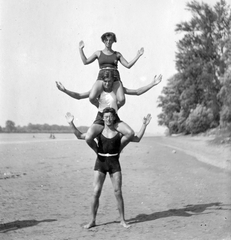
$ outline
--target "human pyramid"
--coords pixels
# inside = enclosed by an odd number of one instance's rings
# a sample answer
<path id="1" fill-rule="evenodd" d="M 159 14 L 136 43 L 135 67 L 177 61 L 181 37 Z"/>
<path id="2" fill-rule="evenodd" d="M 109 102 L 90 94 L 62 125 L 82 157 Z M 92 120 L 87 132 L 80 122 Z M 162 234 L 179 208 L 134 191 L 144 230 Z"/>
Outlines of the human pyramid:
<path id="1" fill-rule="evenodd" d="M 80 100 L 80 99 L 89 98 L 90 102 L 98 108 L 98 112 L 95 120 L 86 133 L 82 133 L 74 124 L 74 116 L 70 113 L 66 113 L 66 118 L 74 133 L 78 139 L 85 140 L 90 147 L 94 150 L 97 156 L 94 169 L 94 189 L 93 200 L 91 206 L 91 221 L 83 227 L 88 229 L 96 226 L 96 217 L 99 204 L 99 200 L 107 172 L 109 173 L 112 182 L 120 216 L 120 224 L 126 228 L 130 227 L 129 223 L 125 222 L 124 203 L 122 193 L 122 175 L 119 160 L 120 154 L 123 148 L 130 142 L 139 142 L 143 136 L 147 126 L 151 120 L 151 115 L 147 114 L 143 119 L 142 125 L 138 133 L 135 133 L 128 124 L 120 120 L 117 112 L 125 103 L 125 94 L 130 95 L 140 95 L 146 92 L 161 82 L 163 76 L 154 77 L 153 81 L 147 85 L 137 89 L 129 89 L 123 86 L 118 69 L 118 61 L 126 68 L 131 68 L 144 53 L 143 47 L 138 51 L 135 57 L 132 61 L 128 62 L 120 52 L 112 50 L 113 43 L 117 41 L 116 35 L 111 32 L 106 32 L 100 37 L 105 46 L 103 50 L 94 52 L 89 58 L 86 57 L 83 50 L 85 46 L 82 40 L 79 44 L 79 52 L 84 65 L 86 65 L 98 60 L 100 70 L 96 81 L 90 91 L 83 93 L 79 93 L 68 90 L 63 86 L 61 82 L 56 82 L 57 88 L 71 97 Z"/>

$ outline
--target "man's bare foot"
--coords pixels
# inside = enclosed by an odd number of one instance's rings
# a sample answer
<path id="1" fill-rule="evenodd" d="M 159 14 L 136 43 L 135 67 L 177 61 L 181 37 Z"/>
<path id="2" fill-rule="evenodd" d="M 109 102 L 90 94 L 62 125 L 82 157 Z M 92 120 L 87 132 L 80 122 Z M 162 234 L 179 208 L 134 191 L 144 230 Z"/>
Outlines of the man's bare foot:
<path id="1" fill-rule="evenodd" d="M 120 224 L 121 225 L 126 228 L 130 228 L 132 226 L 128 224 L 124 221 L 121 221 Z"/>
<path id="2" fill-rule="evenodd" d="M 65 117 L 66 117 L 67 122 L 70 124 L 73 122 L 74 118 L 74 117 L 71 113 L 67 112 Z"/>
<path id="3" fill-rule="evenodd" d="M 89 229 L 95 226 L 96 226 L 95 221 L 93 221 L 85 225 L 84 226 L 85 229 Z"/>

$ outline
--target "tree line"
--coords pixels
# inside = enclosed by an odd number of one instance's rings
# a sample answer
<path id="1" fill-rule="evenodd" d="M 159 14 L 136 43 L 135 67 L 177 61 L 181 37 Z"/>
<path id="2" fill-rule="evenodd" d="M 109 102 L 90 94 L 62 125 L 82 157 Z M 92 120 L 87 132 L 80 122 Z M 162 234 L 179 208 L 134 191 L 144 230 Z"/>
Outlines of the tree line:
<path id="1" fill-rule="evenodd" d="M 158 124 L 167 127 L 170 134 L 176 133 L 193 134 L 207 131 L 209 129 L 218 127 L 231 129 L 231 11 L 230 6 L 223 0 L 221 0 L 212 7 L 202 2 L 192 1 L 187 3 L 186 5 L 192 16 L 190 20 L 177 24 L 175 31 L 183 36 L 177 43 L 177 51 L 175 56 L 175 60 L 177 73 L 167 80 L 167 84 L 162 90 L 161 94 L 158 98 L 158 105 L 162 110 L 158 117 Z"/>
<path id="2" fill-rule="evenodd" d="M 51 125 L 47 124 L 32 124 L 30 123 L 26 126 L 20 127 L 22 126 L 16 126 L 14 122 L 10 120 L 7 120 L 5 124 L 5 127 L 1 127 L 0 125 L 0 133 L 72 133 L 72 131 L 70 127 L 61 125 L 61 126 L 55 124 Z M 88 128 L 89 127 L 83 126 L 78 127 L 78 129 L 82 132 L 86 132 Z"/>

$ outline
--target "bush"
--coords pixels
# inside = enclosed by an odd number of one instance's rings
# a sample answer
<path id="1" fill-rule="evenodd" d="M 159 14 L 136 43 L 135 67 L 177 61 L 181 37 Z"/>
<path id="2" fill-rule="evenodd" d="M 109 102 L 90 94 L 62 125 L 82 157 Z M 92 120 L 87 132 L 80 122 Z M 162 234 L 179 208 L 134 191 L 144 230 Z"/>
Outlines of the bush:
<path id="1" fill-rule="evenodd" d="M 173 134 L 177 134 L 179 129 L 178 126 L 178 122 L 173 120 L 173 122 L 172 120 L 169 124 L 169 131 L 170 135 Z"/>
<path id="2" fill-rule="evenodd" d="M 231 110 L 228 106 L 224 105 L 222 108 L 221 112 L 220 113 L 220 123 L 221 127 L 225 127 L 231 124 Z"/>
<path id="3" fill-rule="evenodd" d="M 190 132 L 191 134 L 195 134 L 199 133 L 204 132 L 208 129 L 209 129 L 211 124 L 213 120 L 213 114 L 211 110 L 212 109 L 207 109 L 206 107 L 201 105 L 197 105 L 197 107 L 193 110 L 191 112 L 188 118 L 187 117 L 185 128 L 186 126 L 186 131 Z"/>

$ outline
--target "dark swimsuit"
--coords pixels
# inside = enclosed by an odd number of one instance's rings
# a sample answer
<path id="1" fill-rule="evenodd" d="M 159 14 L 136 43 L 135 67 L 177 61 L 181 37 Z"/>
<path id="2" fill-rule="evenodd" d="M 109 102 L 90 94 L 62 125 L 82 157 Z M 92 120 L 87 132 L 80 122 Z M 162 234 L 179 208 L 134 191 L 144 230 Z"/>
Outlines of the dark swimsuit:
<path id="1" fill-rule="evenodd" d="M 114 79 L 114 81 L 121 81 L 119 71 L 117 70 L 119 57 L 118 56 L 116 52 L 112 53 L 114 54 L 108 55 L 104 54 L 102 50 L 98 59 L 100 71 L 99 72 L 97 80 L 101 80 L 105 79 L 103 78 L 105 71 L 107 71 L 111 72 L 112 76 Z"/>
<path id="2" fill-rule="evenodd" d="M 99 135 L 97 139 L 98 139 L 98 153 L 105 154 L 109 153 L 110 154 L 118 154 L 114 156 L 102 156 L 98 154 L 95 165 L 94 169 L 95 171 L 99 171 L 105 174 L 108 172 L 110 173 L 108 174 L 112 174 L 116 172 L 121 171 L 120 163 L 119 162 L 119 154 L 121 142 L 121 137 L 123 136 L 119 133 L 118 133 L 112 138 L 107 138 L 102 134 Z"/>

